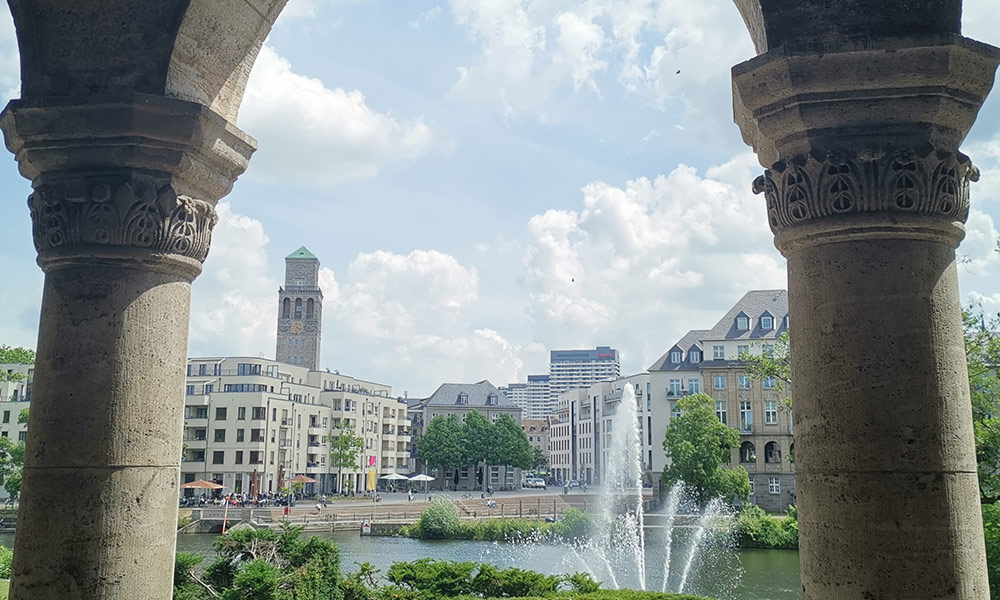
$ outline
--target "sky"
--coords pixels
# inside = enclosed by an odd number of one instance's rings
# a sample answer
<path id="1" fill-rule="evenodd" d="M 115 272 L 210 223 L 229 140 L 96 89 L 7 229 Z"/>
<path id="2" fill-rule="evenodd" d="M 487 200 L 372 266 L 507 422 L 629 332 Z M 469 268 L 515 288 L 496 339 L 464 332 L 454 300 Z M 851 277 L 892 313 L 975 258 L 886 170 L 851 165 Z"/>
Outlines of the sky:
<path id="1" fill-rule="evenodd" d="M 610 345 L 620 350 L 623 374 L 641 372 L 689 329 L 710 327 L 748 290 L 785 288 L 785 264 L 767 227 L 763 198 L 750 193 L 751 181 L 762 170 L 732 122 L 730 67 L 755 53 L 732 0 L 291 0 L 275 25 L 254 66 L 237 125 L 260 142 L 249 169 L 217 207 L 220 217 L 204 272 L 194 283 L 189 355 L 274 356 L 278 295 L 286 255 L 304 245 L 321 260 L 324 298 L 322 367 L 393 386 L 396 395 L 427 396 L 442 383 L 488 380 L 501 386 L 548 370 L 548 350 Z M 995 251 L 1000 215 L 1000 97 L 992 94 L 963 147 L 984 173 L 972 190 L 973 208 L 959 253 L 962 302 L 1000 312 L 1000 255 Z M 10 158 L 0 161 L 0 188 L 10 207 L 0 225 L 0 255 L 7 285 L 0 287 L 0 343 L 35 347 L 43 277 L 35 263 L 26 200 L 30 188 Z M 1000 46 L 996 0 L 965 0 L 964 35 Z M 13 26 L 8 15 L 0 16 L 0 90 L 8 100 L 18 96 L 18 61 Z"/>

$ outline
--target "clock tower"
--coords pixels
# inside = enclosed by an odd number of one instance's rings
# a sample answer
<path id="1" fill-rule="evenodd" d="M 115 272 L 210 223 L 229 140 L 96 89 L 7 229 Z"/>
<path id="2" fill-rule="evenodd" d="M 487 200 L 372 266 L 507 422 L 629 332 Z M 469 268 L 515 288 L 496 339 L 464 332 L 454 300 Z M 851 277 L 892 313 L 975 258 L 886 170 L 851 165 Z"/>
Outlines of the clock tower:
<path id="1" fill-rule="evenodd" d="M 320 354 L 323 294 L 318 284 L 319 269 L 320 265 L 319 260 L 306 247 L 302 247 L 286 257 L 285 278 L 284 286 L 279 289 L 276 354 L 276 361 L 306 367 L 314 371 L 320 369 Z"/>

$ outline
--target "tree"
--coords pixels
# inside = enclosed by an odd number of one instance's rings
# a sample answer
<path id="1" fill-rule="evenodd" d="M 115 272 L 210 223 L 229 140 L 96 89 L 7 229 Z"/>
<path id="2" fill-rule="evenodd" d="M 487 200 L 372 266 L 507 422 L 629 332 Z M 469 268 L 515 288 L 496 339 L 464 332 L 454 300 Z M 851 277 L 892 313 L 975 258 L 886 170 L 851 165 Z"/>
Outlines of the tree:
<path id="1" fill-rule="evenodd" d="M 464 427 L 455 415 L 434 417 L 427 426 L 424 434 L 415 438 L 414 444 L 420 457 L 426 465 L 441 468 L 442 480 L 446 469 L 462 467 L 465 461 Z"/>
<path id="2" fill-rule="evenodd" d="M 534 450 L 523 430 L 509 414 L 501 414 L 494 425 L 495 433 L 495 442 L 497 451 L 495 456 L 496 464 L 508 465 L 524 469 L 531 469 L 535 460 Z"/>
<path id="3" fill-rule="evenodd" d="M 546 471 L 549 466 L 548 458 L 544 452 L 538 448 L 533 448 L 532 469 L 534 471 Z"/>
<path id="4" fill-rule="evenodd" d="M 769 353 L 753 354 L 749 352 L 741 352 L 738 359 L 745 364 L 745 372 L 753 379 L 759 380 L 773 378 L 775 383 L 774 390 L 783 391 L 791 382 L 789 342 L 789 335 L 787 330 L 774 340 L 773 348 Z M 786 408 L 791 408 L 792 402 L 791 397 L 787 396 L 780 403 Z"/>
<path id="5" fill-rule="evenodd" d="M 35 353 L 33 350 L 21 347 L 13 347 L 0 344 L 0 364 L 8 364 L 31 365 L 35 364 Z M 20 373 L 2 371 L 0 374 L 0 381 L 18 381 L 24 379 L 24 375 Z"/>
<path id="6" fill-rule="evenodd" d="M 499 464 L 500 456 L 496 429 L 481 412 L 473 410 L 466 415 L 465 422 L 464 456 L 466 463 L 476 468 L 482 463 L 482 482 L 483 490 L 486 491 L 488 468 L 490 464 Z"/>
<path id="7" fill-rule="evenodd" d="M 730 461 L 731 450 L 739 445 L 739 435 L 737 431 L 720 422 L 714 411 L 714 400 L 706 394 L 694 394 L 680 400 L 676 406 L 681 415 L 671 419 L 663 444 L 664 449 L 671 462 L 663 472 L 663 481 L 668 487 L 681 480 L 693 492 L 699 505 L 717 497 L 737 497 L 745 502 L 749 500 L 750 486 L 747 471 L 741 467 L 729 469 L 722 466 Z"/>
<path id="8" fill-rule="evenodd" d="M 19 495 L 22 481 L 25 450 L 24 442 L 14 442 L 8 437 L 0 437 L 0 483 L 7 492 L 11 499 L 16 499 Z"/>
<path id="9" fill-rule="evenodd" d="M 331 466 L 338 468 L 337 493 L 341 493 L 342 475 L 344 468 L 351 468 L 358 467 L 359 458 L 364 446 L 363 438 L 355 434 L 352 426 L 346 424 L 338 437 L 328 436 L 330 443 Z"/>
<path id="10" fill-rule="evenodd" d="M 964 335 L 971 396 L 981 504 L 996 504 L 1000 498 L 1000 410 L 1000 377 L 996 371 L 1000 363 L 1000 318 L 995 317 L 987 322 L 984 315 L 967 310 L 963 312 Z"/>

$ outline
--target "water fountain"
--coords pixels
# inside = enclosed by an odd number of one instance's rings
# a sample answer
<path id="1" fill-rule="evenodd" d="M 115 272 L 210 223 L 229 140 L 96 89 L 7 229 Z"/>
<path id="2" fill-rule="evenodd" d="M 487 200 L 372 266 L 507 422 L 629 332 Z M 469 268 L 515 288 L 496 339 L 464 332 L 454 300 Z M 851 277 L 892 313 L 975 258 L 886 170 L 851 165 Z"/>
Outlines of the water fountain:
<path id="1" fill-rule="evenodd" d="M 691 592 L 692 581 L 699 564 L 718 560 L 720 518 L 727 514 L 725 503 L 716 499 L 694 514 L 682 514 L 694 505 L 682 484 L 676 484 L 669 490 L 661 512 L 654 515 L 644 515 L 642 488 L 642 440 L 634 388 L 631 384 L 626 384 L 611 420 L 611 437 L 607 449 L 608 459 L 603 476 L 593 538 L 585 548 L 577 548 L 578 555 L 589 559 L 590 569 L 611 588 L 630 587 L 647 590 L 647 559 L 658 560 L 662 551 L 662 572 L 658 587 L 663 592 Z M 647 543 L 647 530 L 664 532 L 662 543 L 658 544 L 652 539 Z M 717 576 L 738 579 L 738 574 L 730 568 Z M 722 588 L 735 586 L 735 582 L 723 582 Z M 680 573 L 679 579 L 671 580 L 671 573 Z"/>

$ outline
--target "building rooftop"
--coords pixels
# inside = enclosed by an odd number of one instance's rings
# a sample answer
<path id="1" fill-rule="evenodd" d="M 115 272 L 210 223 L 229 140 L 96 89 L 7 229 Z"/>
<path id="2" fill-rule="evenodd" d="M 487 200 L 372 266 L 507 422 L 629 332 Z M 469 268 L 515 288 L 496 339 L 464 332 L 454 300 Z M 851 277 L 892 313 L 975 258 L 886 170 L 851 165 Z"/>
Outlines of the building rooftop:
<path id="1" fill-rule="evenodd" d="M 735 340 L 741 339 L 750 340 L 776 339 L 786 328 L 785 318 L 788 314 L 788 294 L 786 290 L 753 290 L 746 293 L 720 320 L 717 324 L 702 337 L 702 341 Z M 762 316 L 772 316 L 774 325 L 769 329 L 760 328 L 760 320 Z M 744 330 L 738 329 L 737 320 L 741 315 L 749 318 L 749 327 Z"/>
<path id="2" fill-rule="evenodd" d="M 419 401 L 419 407 L 432 406 L 455 406 L 505 408 L 518 408 L 516 404 L 512 401 L 487 379 L 473 384 L 449 383 L 442 384 L 430 397 Z M 488 400 L 491 395 L 496 396 L 496 404 L 488 404 Z M 459 398 L 464 394 L 464 401 L 460 403 Z"/>
<path id="3" fill-rule="evenodd" d="M 701 340 L 710 330 L 691 330 L 672 346 L 648 368 L 649 371 L 669 371 L 693 369 L 698 369 L 698 364 L 689 364 L 687 361 L 687 352 L 692 348 L 696 348 L 703 351 Z M 670 352 L 680 350 L 683 354 L 684 362 L 678 363 L 670 363 L 669 358 Z"/>
<path id="4" fill-rule="evenodd" d="M 304 246 L 302 246 L 297 250 L 292 253 L 285 258 L 287 259 L 310 259 L 317 260 L 319 259 Z"/>

